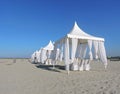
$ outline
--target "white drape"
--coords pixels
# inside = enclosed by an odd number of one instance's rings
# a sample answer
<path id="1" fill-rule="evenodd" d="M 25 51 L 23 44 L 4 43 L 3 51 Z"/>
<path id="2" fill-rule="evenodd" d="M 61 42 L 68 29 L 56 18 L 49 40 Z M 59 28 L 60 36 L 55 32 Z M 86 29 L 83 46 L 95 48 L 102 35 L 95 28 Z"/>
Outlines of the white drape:
<path id="1" fill-rule="evenodd" d="M 41 64 L 42 62 L 42 50 L 41 48 L 40 59 Z"/>
<path id="2" fill-rule="evenodd" d="M 47 58 L 46 54 L 46 50 L 42 49 L 41 52 L 41 63 L 45 63 L 44 62 Z"/>
<path id="3" fill-rule="evenodd" d="M 49 52 L 50 51 L 46 50 L 46 54 L 45 54 L 48 59 L 49 57 Z"/>
<path id="4" fill-rule="evenodd" d="M 72 50 L 71 48 L 72 52 L 71 55 L 72 63 L 74 61 L 76 53 L 77 47 L 78 39 L 72 38 Z"/>
<path id="5" fill-rule="evenodd" d="M 41 55 L 40 57 L 41 53 L 41 48 L 38 52 L 38 62 L 40 62 L 40 59 Z"/>
<path id="6" fill-rule="evenodd" d="M 89 52 L 89 56 L 90 60 L 93 60 L 92 49 L 92 40 L 88 40 L 88 44 Z"/>
<path id="7" fill-rule="evenodd" d="M 35 63 L 35 52 L 34 52 L 31 57 L 33 63 L 34 61 Z"/>
<path id="8" fill-rule="evenodd" d="M 54 52 L 53 50 L 54 56 L 54 60 L 56 56 L 56 51 L 58 46 L 57 42 L 55 45 L 54 43 Z"/>
<path id="9" fill-rule="evenodd" d="M 60 51 L 57 47 L 56 54 L 56 58 L 54 59 L 59 60 Z"/>
<path id="10" fill-rule="evenodd" d="M 63 47 L 61 43 L 60 52 L 60 61 L 62 61 L 63 57 Z"/>
<path id="11" fill-rule="evenodd" d="M 36 62 L 40 62 L 40 55 L 39 51 L 36 51 Z"/>
<path id="12" fill-rule="evenodd" d="M 69 73 L 69 39 L 67 37 L 65 40 L 65 61 L 66 69 Z"/>
<path id="13" fill-rule="evenodd" d="M 95 59 L 98 59 L 98 41 L 93 41 L 94 49 Z"/>
<path id="14" fill-rule="evenodd" d="M 100 59 L 104 64 L 106 69 L 107 65 L 107 62 L 106 53 L 104 45 L 104 42 L 100 41 L 98 42 L 99 52 Z"/>
<path id="15" fill-rule="evenodd" d="M 76 54 L 76 56 L 74 57 L 79 58 L 80 56 L 81 44 L 79 42 L 78 40 L 78 42 Z"/>
<path id="16" fill-rule="evenodd" d="M 50 58 L 51 54 L 51 50 L 48 50 L 48 58 Z"/>
<path id="17" fill-rule="evenodd" d="M 87 47 L 87 43 L 84 44 L 78 43 L 76 56 L 77 58 L 81 58 L 81 59 L 85 58 Z"/>
<path id="18" fill-rule="evenodd" d="M 35 51 L 34 60 L 35 63 L 37 63 L 37 51 Z"/>
<path id="19" fill-rule="evenodd" d="M 85 58 L 87 47 L 87 43 L 83 44 L 80 44 L 80 58 L 83 59 Z"/>

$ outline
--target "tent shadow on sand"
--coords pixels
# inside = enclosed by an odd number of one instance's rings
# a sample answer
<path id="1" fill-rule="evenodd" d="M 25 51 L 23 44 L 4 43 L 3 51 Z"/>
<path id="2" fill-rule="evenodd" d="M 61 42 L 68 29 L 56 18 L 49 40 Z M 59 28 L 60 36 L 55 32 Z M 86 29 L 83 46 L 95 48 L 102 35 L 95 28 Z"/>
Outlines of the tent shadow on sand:
<path id="1" fill-rule="evenodd" d="M 55 65 L 54 69 L 53 66 L 54 65 L 47 65 L 39 64 L 34 65 L 38 68 L 45 70 L 56 72 L 62 72 L 59 70 L 65 70 L 65 66 L 59 65 Z"/>

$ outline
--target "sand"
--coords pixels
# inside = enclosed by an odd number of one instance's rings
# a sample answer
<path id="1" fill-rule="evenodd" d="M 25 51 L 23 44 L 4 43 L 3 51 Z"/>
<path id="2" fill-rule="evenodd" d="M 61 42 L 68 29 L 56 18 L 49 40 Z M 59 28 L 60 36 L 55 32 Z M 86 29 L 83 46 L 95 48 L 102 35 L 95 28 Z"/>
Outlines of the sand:
<path id="1" fill-rule="evenodd" d="M 37 65 L 39 64 L 31 64 L 28 59 L 0 59 L 0 94 L 120 94 L 120 61 L 108 61 L 108 69 L 106 70 L 105 71 L 104 66 L 102 63 L 98 62 L 92 62 L 91 64 L 91 68 L 93 68 L 89 71 L 70 71 L 70 73 L 68 76 L 67 73 L 64 69 L 63 71 L 63 66 L 57 66 L 53 71 L 52 67 L 42 66 Z"/>

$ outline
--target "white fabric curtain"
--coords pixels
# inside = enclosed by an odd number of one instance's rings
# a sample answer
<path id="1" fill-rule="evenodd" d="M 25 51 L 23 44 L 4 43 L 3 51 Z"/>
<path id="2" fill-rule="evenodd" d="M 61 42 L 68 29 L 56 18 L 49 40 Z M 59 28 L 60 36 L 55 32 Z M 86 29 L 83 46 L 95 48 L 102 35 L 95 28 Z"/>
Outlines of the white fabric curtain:
<path id="1" fill-rule="evenodd" d="M 31 57 L 32 61 L 33 62 L 34 62 L 35 56 L 35 52 L 34 52 Z"/>
<path id="2" fill-rule="evenodd" d="M 54 45 L 54 49 L 52 53 L 53 59 L 54 61 L 56 58 L 56 52 L 58 45 L 56 42 Z"/>
<path id="3" fill-rule="evenodd" d="M 83 44 L 81 44 L 80 47 L 80 58 L 83 59 L 85 58 L 87 49 L 87 43 Z"/>
<path id="4" fill-rule="evenodd" d="M 81 59 L 85 58 L 86 53 L 87 49 L 87 43 L 85 44 L 78 43 L 76 56 L 77 58 L 81 58 Z"/>
<path id="5" fill-rule="evenodd" d="M 63 57 L 63 46 L 61 41 L 60 46 L 60 61 L 62 61 Z"/>
<path id="6" fill-rule="evenodd" d="M 56 58 L 54 59 L 59 60 L 59 57 L 60 51 L 57 47 L 56 54 Z"/>
<path id="7" fill-rule="evenodd" d="M 67 37 L 65 40 L 65 59 L 66 71 L 67 69 L 69 73 L 69 39 Z"/>
<path id="8" fill-rule="evenodd" d="M 76 54 L 76 58 L 79 58 L 80 57 L 81 45 L 79 42 L 78 40 L 78 42 Z"/>
<path id="9" fill-rule="evenodd" d="M 94 49 L 95 59 L 98 59 L 98 41 L 93 41 Z"/>
<path id="10" fill-rule="evenodd" d="M 37 62 L 40 62 L 40 52 L 38 51 L 36 51 L 36 56 Z"/>
<path id="11" fill-rule="evenodd" d="M 37 62 L 37 52 L 35 52 L 34 62 Z"/>
<path id="12" fill-rule="evenodd" d="M 89 53 L 89 56 L 90 60 L 93 60 L 92 49 L 92 40 L 88 40 Z"/>
<path id="13" fill-rule="evenodd" d="M 40 57 L 40 61 L 42 64 L 42 58 L 43 54 L 42 56 L 43 52 L 43 47 L 41 50 Z"/>
<path id="14" fill-rule="evenodd" d="M 49 58 L 50 60 L 51 54 L 51 50 L 48 50 L 48 54 L 47 58 Z"/>
<path id="15" fill-rule="evenodd" d="M 46 54 L 46 50 L 42 49 L 41 52 L 41 63 L 45 63 L 44 62 L 47 58 Z"/>
<path id="16" fill-rule="evenodd" d="M 50 57 L 50 59 L 54 60 L 54 50 L 51 50 Z"/>
<path id="17" fill-rule="evenodd" d="M 100 41 L 99 41 L 98 45 L 99 49 L 99 53 L 100 59 L 104 64 L 106 69 L 107 65 L 107 62 L 106 53 L 104 45 L 104 42 Z"/>
<path id="18" fill-rule="evenodd" d="M 78 39 L 72 38 L 72 50 L 71 48 L 72 52 L 71 55 L 72 63 L 74 61 L 76 53 L 78 41 Z"/>
<path id="19" fill-rule="evenodd" d="M 41 55 L 40 57 L 41 53 L 41 49 L 37 52 L 39 53 L 38 58 L 38 62 L 40 62 Z"/>

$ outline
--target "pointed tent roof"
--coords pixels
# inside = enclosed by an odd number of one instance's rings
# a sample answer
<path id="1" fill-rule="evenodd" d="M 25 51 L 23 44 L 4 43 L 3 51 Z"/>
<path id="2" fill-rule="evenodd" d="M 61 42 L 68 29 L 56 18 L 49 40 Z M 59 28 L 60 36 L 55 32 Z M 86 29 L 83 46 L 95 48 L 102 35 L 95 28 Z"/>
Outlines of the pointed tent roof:
<path id="1" fill-rule="evenodd" d="M 43 48 L 43 49 L 48 50 L 53 50 L 54 48 L 54 46 L 52 42 L 50 41 L 48 45 Z"/>
<path id="2" fill-rule="evenodd" d="M 79 27 L 77 24 L 77 23 L 76 21 L 72 29 L 67 35 L 67 37 L 72 38 L 85 39 L 95 40 L 104 41 L 104 38 L 95 37 L 91 35 L 86 33 L 81 29 Z"/>

